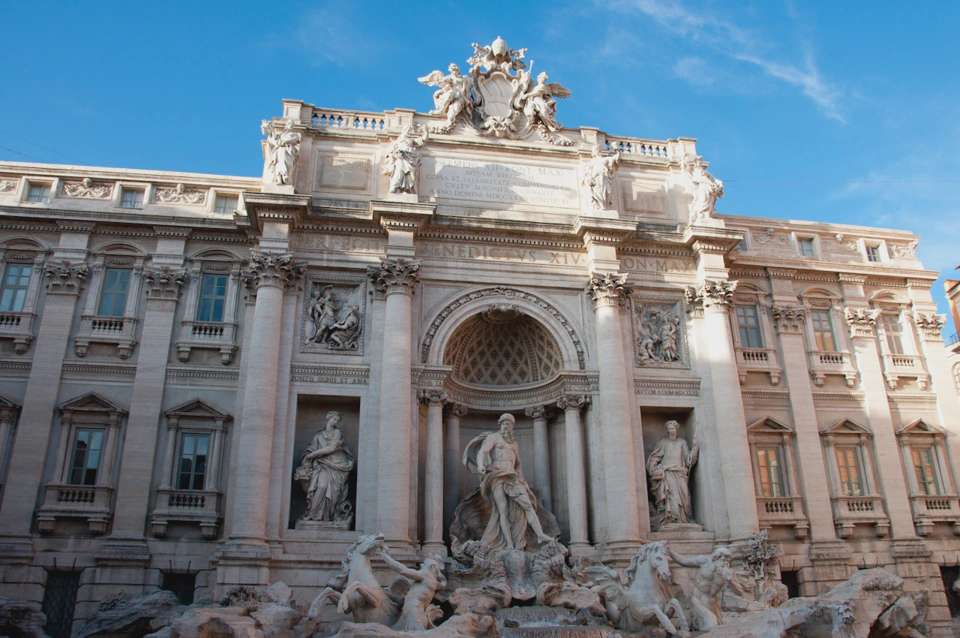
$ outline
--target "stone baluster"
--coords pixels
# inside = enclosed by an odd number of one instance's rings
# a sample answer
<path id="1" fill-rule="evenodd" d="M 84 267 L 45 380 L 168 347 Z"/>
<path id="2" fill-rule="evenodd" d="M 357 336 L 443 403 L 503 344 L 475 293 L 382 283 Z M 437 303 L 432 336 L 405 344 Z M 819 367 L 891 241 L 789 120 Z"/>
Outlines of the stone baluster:
<path id="1" fill-rule="evenodd" d="M 460 419 L 467 414 L 467 407 L 454 403 L 448 403 L 448 410 L 445 431 L 444 495 L 444 529 L 448 529 L 452 521 L 454 512 L 461 499 L 460 488 L 460 473 L 462 465 L 461 456 L 460 429 Z"/>
<path id="2" fill-rule="evenodd" d="M 443 406 L 448 394 L 441 390 L 421 390 L 418 399 L 427 404 L 427 418 L 424 510 L 425 526 L 425 536 L 423 547 L 424 554 L 430 556 L 446 553 L 443 540 Z"/>
<path id="3" fill-rule="evenodd" d="M 402 258 L 383 258 L 379 267 L 370 267 L 369 274 L 376 289 L 385 295 L 382 366 L 384 373 L 381 382 L 380 409 L 381 419 L 378 446 L 377 526 L 390 544 L 410 545 L 411 478 L 413 451 L 412 397 L 411 384 L 412 342 L 411 310 L 413 294 L 418 283 L 419 261 Z"/>
<path id="4" fill-rule="evenodd" d="M 588 535 L 587 499 L 584 457 L 584 442 L 580 415 L 581 409 L 587 405 L 588 397 L 581 395 L 562 395 L 557 402 L 558 408 L 564 411 L 565 421 L 565 447 L 569 529 L 570 537 L 568 545 L 572 556 L 583 555 L 591 550 Z"/>
<path id="5" fill-rule="evenodd" d="M 247 357 L 247 373 L 242 406 L 234 489 L 242 496 L 236 500 L 230 543 L 240 549 L 245 545 L 251 546 L 252 557 L 264 559 L 270 556 L 264 543 L 270 486 L 268 479 L 272 454 L 274 422 L 277 400 L 278 369 L 284 292 L 286 288 L 297 284 L 306 269 L 304 265 L 295 263 L 289 253 L 254 252 L 251 258 L 251 283 L 255 287 L 257 296 L 253 315 L 252 336 Z M 262 574 L 252 578 L 240 578 L 241 581 L 260 579 Z"/>
<path id="6" fill-rule="evenodd" d="M 541 494 L 545 507 L 552 511 L 552 504 L 550 480 L 549 447 L 547 424 L 548 420 L 552 415 L 547 406 L 537 406 L 525 409 L 525 414 L 533 420 L 534 452 L 534 486 Z"/>

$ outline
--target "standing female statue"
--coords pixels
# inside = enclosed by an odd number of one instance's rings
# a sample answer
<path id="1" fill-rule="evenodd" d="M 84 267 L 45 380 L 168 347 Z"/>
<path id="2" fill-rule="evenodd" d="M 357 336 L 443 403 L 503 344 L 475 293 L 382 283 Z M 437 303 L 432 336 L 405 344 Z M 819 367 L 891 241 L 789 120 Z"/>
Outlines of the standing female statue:
<path id="1" fill-rule="evenodd" d="M 344 446 L 341 432 L 338 425 L 342 418 L 341 412 L 331 410 L 327 415 L 326 427 L 316 433 L 301 459 L 301 464 L 296 470 L 294 478 L 299 481 L 307 495 L 307 509 L 301 520 L 328 521 L 341 521 L 350 519 L 350 509 L 346 501 L 348 492 L 347 479 L 354 466 L 354 457 Z"/>

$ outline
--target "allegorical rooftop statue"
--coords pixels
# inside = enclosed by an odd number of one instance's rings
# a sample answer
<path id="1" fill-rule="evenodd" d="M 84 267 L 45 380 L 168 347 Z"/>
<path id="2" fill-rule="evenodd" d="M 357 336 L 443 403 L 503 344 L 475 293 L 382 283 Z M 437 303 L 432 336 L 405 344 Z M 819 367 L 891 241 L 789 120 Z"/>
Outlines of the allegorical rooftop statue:
<path id="1" fill-rule="evenodd" d="M 293 121 L 289 119 L 281 132 L 277 130 L 272 121 L 262 120 L 261 132 L 267 136 L 265 152 L 265 166 L 263 178 L 264 183 L 279 185 L 292 185 L 292 177 L 295 165 L 299 156 L 301 138 L 300 134 L 292 131 Z"/>
<path id="2" fill-rule="evenodd" d="M 694 224 L 713 217 L 716 212 L 716 203 L 719 198 L 723 198 L 723 183 L 708 172 L 701 156 L 687 156 L 682 159 L 682 167 L 687 180 L 687 189 L 693 196 L 689 211 L 689 223 Z"/>

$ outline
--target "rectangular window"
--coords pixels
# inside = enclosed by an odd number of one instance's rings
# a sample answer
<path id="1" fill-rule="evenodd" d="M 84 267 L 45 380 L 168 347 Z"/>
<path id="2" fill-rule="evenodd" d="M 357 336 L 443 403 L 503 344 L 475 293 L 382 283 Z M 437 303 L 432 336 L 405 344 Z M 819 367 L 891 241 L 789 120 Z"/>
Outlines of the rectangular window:
<path id="1" fill-rule="evenodd" d="M 798 248 L 801 255 L 805 257 L 815 257 L 814 246 L 814 240 L 815 239 L 811 238 L 798 239 Z"/>
<path id="2" fill-rule="evenodd" d="M 904 354 L 900 323 L 898 317 L 894 315 L 882 315 L 881 321 L 885 336 L 887 346 L 890 354 Z"/>
<path id="3" fill-rule="evenodd" d="M 757 449 L 757 461 L 760 481 L 761 495 L 765 497 L 781 498 L 786 495 L 781 456 L 779 447 L 762 447 Z"/>
<path id="4" fill-rule="evenodd" d="M 942 494 L 940 488 L 935 469 L 935 449 L 931 447 L 929 448 L 911 448 L 911 451 L 919 490 L 922 494 L 934 496 Z"/>
<path id="5" fill-rule="evenodd" d="M 197 317 L 197 321 L 206 322 L 223 322 L 224 309 L 226 298 L 228 275 L 203 274 L 201 281 L 201 287 Z"/>
<path id="6" fill-rule="evenodd" d="M 741 346 L 747 348 L 763 348 L 763 343 L 760 330 L 758 308 L 755 306 L 736 306 L 736 313 L 741 343 Z"/>
<path id="7" fill-rule="evenodd" d="M 816 350 L 821 351 L 834 352 L 838 350 L 835 337 L 833 330 L 829 311 L 821 310 L 815 310 L 811 312 L 812 325 L 816 343 Z"/>
<path id="8" fill-rule="evenodd" d="M 238 196 L 217 195 L 216 202 L 215 212 L 223 214 L 232 214 L 237 210 L 238 200 Z"/>
<path id="9" fill-rule="evenodd" d="M 47 572 L 47 579 L 42 602 L 42 612 L 46 616 L 45 633 L 52 638 L 67 638 L 71 637 L 77 595 L 80 583 L 81 571 L 56 571 L 52 570 Z"/>
<path id="10" fill-rule="evenodd" d="M 0 311 L 13 312 L 19 312 L 23 309 L 32 271 L 32 266 L 27 264 L 20 264 L 8 263 L 5 269 L 2 281 L 0 281 Z"/>
<path id="11" fill-rule="evenodd" d="M 27 201 L 35 203 L 48 203 L 51 190 L 49 185 L 45 184 L 30 184 L 29 187 Z"/>
<path id="12" fill-rule="evenodd" d="M 104 435 L 104 430 L 99 429 L 77 428 L 74 443 L 68 483 L 74 485 L 96 485 Z"/>
<path id="13" fill-rule="evenodd" d="M 124 189 L 122 193 L 121 203 L 121 207 L 128 208 L 138 209 L 143 207 L 144 191 L 140 190 L 132 190 Z"/>
<path id="14" fill-rule="evenodd" d="M 181 450 L 178 473 L 177 488 L 184 490 L 203 490 L 207 465 L 210 438 L 210 434 L 182 433 L 181 438 Z"/>
<path id="15" fill-rule="evenodd" d="M 880 246 L 866 246 L 866 254 L 868 262 L 881 262 Z"/>
<path id="16" fill-rule="evenodd" d="M 119 317 L 124 316 L 126 302 L 129 289 L 132 270 L 128 269 L 107 268 L 105 273 L 98 314 L 100 316 L 108 316 Z"/>
<path id="17" fill-rule="evenodd" d="M 863 496 L 863 491 L 857 454 L 857 448 L 853 447 L 839 447 L 835 449 L 842 492 L 844 496 Z"/>

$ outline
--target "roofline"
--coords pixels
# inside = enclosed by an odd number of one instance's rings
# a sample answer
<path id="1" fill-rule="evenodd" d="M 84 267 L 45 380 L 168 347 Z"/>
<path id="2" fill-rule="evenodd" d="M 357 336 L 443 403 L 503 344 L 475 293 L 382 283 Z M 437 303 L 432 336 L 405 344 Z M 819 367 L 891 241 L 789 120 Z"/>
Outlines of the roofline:
<path id="1" fill-rule="evenodd" d="M 0 172 L 14 172 L 22 175 L 55 176 L 61 176 L 65 174 L 98 174 L 115 176 L 119 179 L 126 177 L 133 177 L 144 181 L 167 182 L 181 180 L 193 182 L 222 182 L 226 180 L 248 183 L 258 190 L 261 183 L 261 178 L 254 176 L 239 176 L 173 171 L 121 168 L 67 164 L 52 164 L 28 162 L 0 161 Z"/>
<path id="2" fill-rule="evenodd" d="M 811 220 L 801 220 L 722 214 L 717 214 L 716 218 L 736 224 L 741 223 L 749 225 L 790 226 L 816 226 L 821 230 L 835 230 L 839 232 L 855 232 L 860 235 L 883 234 L 896 234 L 912 239 L 920 239 L 919 235 L 907 230 L 870 226 L 863 226 Z"/>

